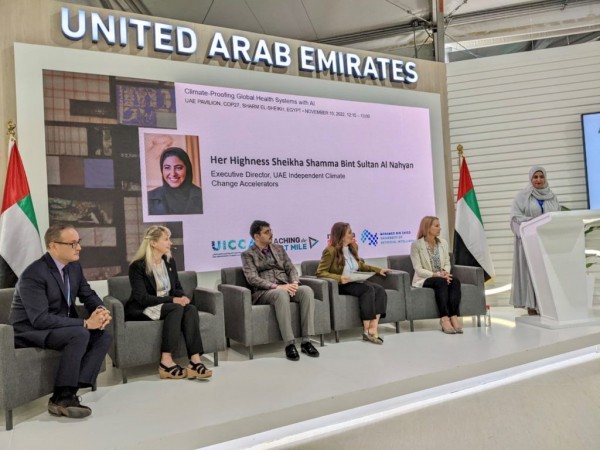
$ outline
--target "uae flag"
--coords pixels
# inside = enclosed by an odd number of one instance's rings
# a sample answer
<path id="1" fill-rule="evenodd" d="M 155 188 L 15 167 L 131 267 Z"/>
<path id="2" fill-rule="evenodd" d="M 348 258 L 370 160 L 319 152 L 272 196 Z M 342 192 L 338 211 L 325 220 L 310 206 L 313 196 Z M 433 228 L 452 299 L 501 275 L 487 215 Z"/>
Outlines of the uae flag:
<path id="1" fill-rule="evenodd" d="M 12 287 L 16 284 L 17 278 L 27 266 L 42 255 L 42 248 L 36 218 L 25 172 L 15 139 L 11 138 L 9 144 L 9 161 L 1 211 L 0 212 L 0 288 Z"/>
<path id="2" fill-rule="evenodd" d="M 481 267 L 484 271 L 484 276 L 486 281 L 495 276 L 494 268 L 490 256 L 480 212 L 473 184 L 465 158 L 463 158 L 460 170 L 460 174 L 456 210 L 456 217 L 454 243 L 454 253 L 455 263 L 459 265 L 474 266 Z"/>

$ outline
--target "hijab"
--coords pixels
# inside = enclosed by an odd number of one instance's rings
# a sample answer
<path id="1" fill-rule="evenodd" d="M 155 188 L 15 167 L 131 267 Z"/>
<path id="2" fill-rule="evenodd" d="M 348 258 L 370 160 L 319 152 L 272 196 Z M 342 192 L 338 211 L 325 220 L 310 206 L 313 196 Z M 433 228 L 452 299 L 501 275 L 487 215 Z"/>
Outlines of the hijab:
<path id="1" fill-rule="evenodd" d="M 529 184 L 518 193 L 513 203 L 511 213 L 512 217 L 517 217 L 519 221 L 528 220 L 547 212 L 560 211 L 560 205 L 553 191 L 549 188 L 545 169 L 541 166 L 533 166 L 529 171 Z M 536 172 L 542 172 L 544 176 L 545 180 L 544 186 L 537 190 L 533 185 L 531 180 Z"/>
<path id="2" fill-rule="evenodd" d="M 193 186 L 192 181 L 193 174 L 191 161 L 188 155 L 183 149 L 176 147 L 169 147 L 161 154 L 160 161 L 160 167 L 163 184 L 162 188 L 167 205 L 168 211 L 171 213 L 184 213 L 187 209 L 190 198 L 190 192 Z M 176 188 L 172 188 L 166 181 L 162 173 L 163 164 L 165 159 L 170 156 L 174 156 L 180 159 L 184 164 L 186 168 L 186 177 L 180 186 Z"/>
<path id="3" fill-rule="evenodd" d="M 554 198 L 554 193 L 549 189 L 546 174 L 546 172 L 544 168 L 540 166 L 533 166 L 529 171 L 529 179 L 530 183 L 527 188 L 530 189 L 530 195 L 533 195 L 536 199 L 541 200 L 548 200 Z M 536 172 L 541 172 L 544 176 L 544 184 L 541 189 L 537 189 L 533 186 L 532 179 Z"/>

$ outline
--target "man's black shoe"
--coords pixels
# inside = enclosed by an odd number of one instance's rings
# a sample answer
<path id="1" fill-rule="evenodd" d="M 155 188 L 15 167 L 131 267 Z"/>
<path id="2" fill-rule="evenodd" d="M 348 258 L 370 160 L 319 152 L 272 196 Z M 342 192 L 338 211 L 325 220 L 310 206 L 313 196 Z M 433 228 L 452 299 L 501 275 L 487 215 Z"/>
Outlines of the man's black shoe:
<path id="1" fill-rule="evenodd" d="M 84 418 L 90 416 L 92 412 L 90 408 L 81 404 L 79 397 L 75 396 L 59 399 L 50 398 L 48 405 L 48 410 L 50 414 L 58 416 L 64 416 L 70 418 Z"/>
<path id="2" fill-rule="evenodd" d="M 285 347 L 285 351 L 287 359 L 294 361 L 298 361 L 299 359 L 299 355 L 296 348 L 295 344 L 291 344 Z"/>
<path id="3" fill-rule="evenodd" d="M 319 353 L 317 349 L 313 346 L 311 342 L 305 342 L 301 344 L 301 352 L 306 354 L 311 357 L 319 357 Z"/>

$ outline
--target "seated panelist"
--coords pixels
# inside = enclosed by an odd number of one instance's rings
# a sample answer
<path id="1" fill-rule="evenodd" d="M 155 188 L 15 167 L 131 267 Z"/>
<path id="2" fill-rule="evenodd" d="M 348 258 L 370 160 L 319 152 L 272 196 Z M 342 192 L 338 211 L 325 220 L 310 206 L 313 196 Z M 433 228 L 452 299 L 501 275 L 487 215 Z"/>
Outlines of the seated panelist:
<path id="1" fill-rule="evenodd" d="M 212 371 L 206 368 L 201 359 L 203 348 L 200 332 L 198 310 L 185 295 L 179 281 L 175 261 L 171 256 L 171 231 L 163 226 L 151 226 L 147 231 L 141 244 L 130 265 L 129 278 L 132 289 L 131 297 L 125 307 L 126 320 L 163 320 L 163 329 L 159 375 L 161 379 L 208 378 L 212 376 Z M 177 348 L 181 333 L 183 333 L 189 359 L 187 368 L 180 367 L 173 359 L 173 353 Z"/>
<path id="2" fill-rule="evenodd" d="M 351 295 L 359 298 L 360 317 L 363 323 L 363 340 L 378 344 L 383 344 L 383 340 L 378 334 L 378 325 L 380 317 L 385 316 L 387 303 L 387 294 L 384 288 L 380 285 L 367 280 L 361 281 L 352 281 L 357 272 L 373 272 L 383 276 L 391 270 L 368 265 L 358 256 L 358 247 L 354 240 L 354 235 L 348 223 L 337 222 L 332 227 L 330 235 L 330 244 L 323 252 L 321 260 L 317 270 L 317 277 L 335 279 L 339 284 L 339 293 L 343 295 Z"/>
<path id="3" fill-rule="evenodd" d="M 48 403 L 49 414 L 71 418 L 84 418 L 91 414 L 91 408 L 81 404 L 77 393 L 78 389 L 95 386 L 97 377 L 110 345 L 112 337 L 105 330 L 112 318 L 100 298 L 90 287 L 84 276 L 79 260 L 81 247 L 79 234 L 72 225 L 59 223 L 49 227 L 44 236 L 47 253 L 27 267 L 20 276 L 15 289 L 9 320 L 14 329 L 15 347 L 37 347 L 58 350 L 61 356 L 54 383 L 54 392 Z M 79 318 L 75 306 L 76 297 L 81 301 L 90 315 L 86 320 Z"/>
<path id="4" fill-rule="evenodd" d="M 410 256 L 415 271 L 412 286 L 417 287 L 424 287 L 433 289 L 440 316 L 440 323 L 442 331 L 447 334 L 463 334 L 462 327 L 458 319 L 461 296 L 461 282 L 450 273 L 451 269 L 448 244 L 445 240 L 439 237 L 441 229 L 439 218 L 432 216 L 424 216 L 420 223 L 417 240 L 412 243 Z"/>
<path id="5" fill-rule="evenodd" d="M 301 352 L 312 358 L 319 357 L 319 352 L 310 341 L 310 336 L 314 334 L 314 320 L 315 304 L 314 293 L 310 287 L 301 285 L 297 271 L 283 246 L 273 243 L 273 233 L 269 223 L 262 220 L 254 220 L 250 227 L 250 233 L 255 243 L 241 255 L 244 275 L 248 283 L 252 288 L 252 304 L 273 305 L 281 336 L 285 343 L 285 353 L 288 360 L 298 361 L 300 357 L 297 350 L 291 320 L 290 301 L 299 304 L 301 322 Z"/>

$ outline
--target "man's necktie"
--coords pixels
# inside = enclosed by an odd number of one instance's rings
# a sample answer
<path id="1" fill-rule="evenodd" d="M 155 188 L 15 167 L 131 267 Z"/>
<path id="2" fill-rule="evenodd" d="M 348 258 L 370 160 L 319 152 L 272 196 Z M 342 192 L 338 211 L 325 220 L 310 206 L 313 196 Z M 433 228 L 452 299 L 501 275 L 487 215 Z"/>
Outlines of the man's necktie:
<path id="1" fill-rule="evenodd" d="M 71 290 L 69 276 L 69 268 L 70 267 L 66 266 L 62 269 L 63 275 L 63 279 L 65 287 L 67 292 L 68 313 L 70 316 L 71 296 Z"/>

